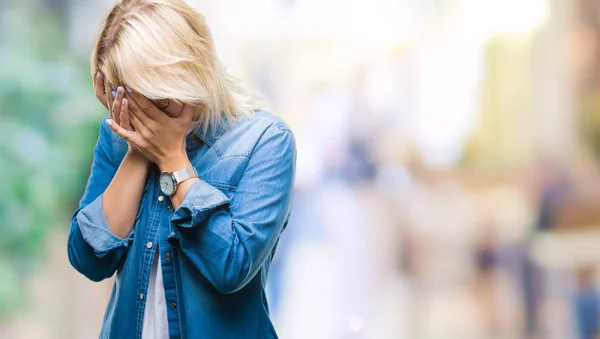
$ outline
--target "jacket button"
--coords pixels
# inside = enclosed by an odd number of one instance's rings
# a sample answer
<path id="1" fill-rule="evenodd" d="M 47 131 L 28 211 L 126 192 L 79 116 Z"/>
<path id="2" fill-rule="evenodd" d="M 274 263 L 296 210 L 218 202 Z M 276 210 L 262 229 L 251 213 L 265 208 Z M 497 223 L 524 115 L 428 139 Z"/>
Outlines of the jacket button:
<path id="1" fill-rule="evenodd" d="M 169 211 L 171 211 L 172 207 L 170 206 L 168 206 L 167 209 Z"/>
<path id="2" fill-rule="evenodd" d="M 160 202 L 163 202 L 164 200 L 164 196 L 160 195 L 158 198 L 159 203 Z"/>
<path id="3" fill-rule="evenodd" d="M 172 309 L 176 309 L 177 306 L 176 303 L 172 303 L 171 306 Z"/>
<path id="4" fill-rule="evenodd" d="M 166 259 L 169 260 L 171 259 L 171 254 L 170 253 L 166 253 L 165 256 Z"/>
<path id="5" fill-rule="evenodd" d="M 139 299 L 142 300 L 144 299 L 144 295 L 142 292 L 139 296 Z"/>
<path id="6" fill-rule="evenodd" d="M 153 243 L 152 242 L 148 242 L 146 246 L 148 249 L 151 249 L 153 245 Z"/>

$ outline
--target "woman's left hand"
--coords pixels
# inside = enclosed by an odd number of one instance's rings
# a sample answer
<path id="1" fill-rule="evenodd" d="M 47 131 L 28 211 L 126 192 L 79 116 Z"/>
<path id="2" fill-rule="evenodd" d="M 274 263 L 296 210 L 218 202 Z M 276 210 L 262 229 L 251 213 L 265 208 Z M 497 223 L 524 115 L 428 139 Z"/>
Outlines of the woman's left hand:
<path id="1" fill-rule="evenodd" d="M 195 107 L 188 104 L 183 106 L 181 114 L 177 117 L 171 117 L 159 109 L 148 99 L 136 92 L 128 92 L 125 105 L 129 108 L 131 124 L 136 131 L 129 131 L 114 123 L 109 123 L 111 129 L 125 140 L 132 144 L 150 161 L 158 165 L 161 171 L 175 171 L 189 166 L 189 161 L 183 144 L 190 125 Z"/>

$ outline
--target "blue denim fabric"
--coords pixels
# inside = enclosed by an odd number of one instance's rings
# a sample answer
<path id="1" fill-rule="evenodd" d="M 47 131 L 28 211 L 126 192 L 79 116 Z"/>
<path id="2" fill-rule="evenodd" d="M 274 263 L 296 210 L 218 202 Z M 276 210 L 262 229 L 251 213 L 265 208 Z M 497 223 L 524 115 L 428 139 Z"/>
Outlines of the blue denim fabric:
<path id="1" fill-rule="evenodd" d="M 158 244 L 165 291 L 170 338 L 228 338 L 261 339 L 278 337 L 271 323 L 264 289 L 269 267 L 281 233 L 287 224 L 291 205 L 296 153 L 294 136 L 285 123 L 269 113 L 258 111 L 252 116 L 227 127 L 210 128 L 206 134 L 201 131 L 187 137 L 186 146 L 189 158 L 202 179 L 189 188 L 180 207 L 174 211 L 168 197 L 160 202 L 159 172 L 155 164 L 150 166 L 133 230 L 125 240 L 110 232 L 102 207 L 102 196 L 129 147 L 125 142 L 102 123 L 86 190 L 72 219 L 68 241 L 68 256 L 74 268 L 93 281 L 100 281 L 117 274 L 99 338 L 140 338 L 150 271 Z"/>

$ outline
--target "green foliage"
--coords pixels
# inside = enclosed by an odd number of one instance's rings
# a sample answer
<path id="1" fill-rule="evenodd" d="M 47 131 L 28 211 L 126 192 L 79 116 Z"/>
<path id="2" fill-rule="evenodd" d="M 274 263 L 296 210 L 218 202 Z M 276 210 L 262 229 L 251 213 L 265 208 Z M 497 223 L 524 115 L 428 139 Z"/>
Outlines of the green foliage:
<path id="1" fill-rule="evenodd" d="M 89 171 L 93 146 L 97 137 L 98 125 L 103 108 L 95 100 L 88 71 L 87 56 L 74 54 L 68 47 L 65 20 L 60 15 L 41 8 L 33 10 L 13 5 L 10 9 L 3 8 L 0 14 L 0 27 L 4 33 L 0 39 L 0 155 L 0 299 L 0 319 L 11 316 L 26 299 L 24 284 L 28 275 L 39 265 L 43 265 L 44 238 L 58 227 L 68 227 L 70 215 L 75 209 Z"/>

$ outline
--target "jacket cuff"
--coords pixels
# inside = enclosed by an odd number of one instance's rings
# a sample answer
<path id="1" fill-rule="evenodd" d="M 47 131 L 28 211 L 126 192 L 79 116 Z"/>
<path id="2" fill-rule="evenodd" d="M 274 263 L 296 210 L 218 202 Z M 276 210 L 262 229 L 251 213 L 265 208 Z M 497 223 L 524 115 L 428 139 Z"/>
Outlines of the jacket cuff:
<path id="1" fill-rule="evenodd" d="M 187 228 L 197 225 L 203 221 L 211 212 L 217 208 L 229 205 L 230 201 L 226 195 L 218 189 L 202 180 L 198 180 L 189 188 L 185 195 L 183 202 L 171 217 L 171 222 L 176 225 Z"/>
<path id="2" fill-rule="evenodd" d="M 134 229 L 133 227 L 129 235 L 126 239 L 122 239 L 110 231 L 103 209 L 102 204 L 103 193 L 91 203 L 79 211 L 76 218 L 81 232 L 84 239 L 93 249 L 96 256 L 101 258 L 118 248 L 123 247 L 127 247 L 133 238 Z"/>

